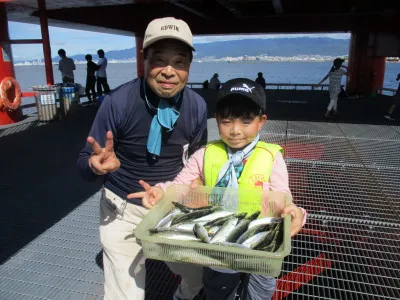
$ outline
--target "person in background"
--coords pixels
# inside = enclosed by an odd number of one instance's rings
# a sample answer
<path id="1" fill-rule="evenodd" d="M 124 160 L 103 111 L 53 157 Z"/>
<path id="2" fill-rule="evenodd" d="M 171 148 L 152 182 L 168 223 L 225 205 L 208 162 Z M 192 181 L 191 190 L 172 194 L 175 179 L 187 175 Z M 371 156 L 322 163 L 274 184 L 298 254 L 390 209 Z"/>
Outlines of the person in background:
<path id="1" fill-rule="evenodd" d="M 342 65 L 344 60 L 340 58 L 336 58 L 333 62 L 333 65 L 328 73 L 317 85 L 321 85 L 325 80 L 329 78 L 329 88 L 330 102 L 327 108 L 325 115 L 326 118 L 332 118 L 332 114 L 337 115 L 338 112 L 337 107 L 338 97 L 341 91 L 341 80 L 343 75 L 348 75 L 347 70 L 347 66 Z"/>
<path id="2" fill-rule="evenodd" d="M 394 97 L 394 101 L 392 105 L 389 107 L 388 114 L 384 116 L 386 119 L 394 121 L 395 119 L 393 116 L 393 114 L 396 108 L 400 101 L 400 82 L 399 85 Z M 400 72 L 397 76 L 396 81 L 399 81 L 400 79 Z"/>
<path id="3" fill-rule="evenodd" d="M 84 56 L 87 62 L 87 72 L 86 83 L 86 87 L 85 89 L 86 95 L 90 103 L 94 102 L 96 98 L 95 87 L 96 79 L 95 72 L 98 68 L 98 67 L 92 60 L 92 55 L 88 54 Z M 92 95 L 90 95 L 90 90 L 92 93 Z"/>
<path id="4" fill-rule="evenodd" d="M 66 55 L 66 51 L 63 49 L 58 49 L 58 54 L 61 58 L 59 62 L 59 69 L 61 73 L 62 77 L 62 82 L 65 83 L 74 83 L 74 72 L 73 72 L 76 68 L 73 60 L 72 59 L 67 57 Z"/>
<path id="5" fill-rule="evenodd" d="M 153 185 L 160 181 L 172 181 L 183 167 L 188 157 L 207 142 L 207 108 L 204 99 L 186 85 L 193 56 L 193 37 L 190 29 L 185 21 L 169 17 L 153 20 L 148 24 L 143 42 L 144 76 L 136 79 L 120 86 L 105 96 L 94 121 L 85 146 L 79 155 L 77 164 L 82 176 L 89 180 L 101 179 L 104 183 L 100 204 L 100 237 L 103 248 L 104 281 L 104 300 L 143 300 L 145 296 L 145 280 L 146 276 L 145 261 L 141 245 L 134 236 L 134 230 L 149 210 L 142 205 L 141 199 L 127 198 L 128 194 L 143 190 L 138 180 L 143 179 Z M 202 287 L 202 267 L 186 264 L 168 264 L 171 270 L 182 277 L 181 283 L 175 293 L 176 299 L 193 299 Z"/>
<path id="6" fill-rule="evenodd" d="M 218 90 L 220 88 L 221 84 L 218 78 L 219 77 L 218 73 L 215 73 L 211 79 L 210 78 L 209 87 L 211 89 Z"/>
<path id="7" fill-rule="evenodd" d="M 264 91 L 266 87 L 266 82 L 263 76 L 263 74 L 264 73 L 260 72 L 259 71 L 257 79 L 254 81 L 259 84 L 263 87 Z"/>
<path id="8" fill-rule="evenodd" d="M 158 184 L 151 187 L 144 181 L 140 181 L 145 191 L 130 194 L 128 198 L 142 198 L 143 205 L 151 207 L 160 201 L 167 187 L 176 184 L 189 184 L 199 176 L 207 186 L 214 187 L 247 188 L 253 188 L 268 191 L 275 191 L 291 195 L 287 169 L 282 153 L 283 149 L 278 145 L 260 141 L 259 133 L 267 119 L 265 114 L 266 106 L 266 96 L 262 87 L 249 79 L 238 78 L 227 81 L 218 93 L 216 109 L 216 118 L 221 140 L 209 143 L 206 147 L 198 150 L 192 155 L 186 165 L 173 181 Z M 236 272 L 204 268 L 203 275 L 204 290 L 207 300 L 234 300 L 241 278 L 241 274 Z M 283 216 L 287 214 L 292 216 L 291 229 L 291 237 L 299 232 L 306 221 L 306 211 L 294 204 L 288 205 L 283 201 L 284 197 L 277 197 L 270 203 L 271 199 L 260 205 L 264 212 L 268 211 L 268 205 L 273 203 L 276 216 Z M 263 300 L 270 299 L 275 291 L 276 281 L 273 277 L 251 274 L 248 285 L 248 299 L 255 300 Z M 261 182 L 251 180 L 255 175 Z"/>
<path id="9" fill-rule="evenodd" d="M 99 49 L 97 52 L 99 59 L 98 64 L 97 62 L 98 68 L 98 69 L 96 73 L 97 79 L 97 91 L 99 97 L 103 94 L 103 87 L 104 89 L 104 93 L 107 94 L 111 91 L 110 90 L 107 80 L 107 75 L 106 71 L 107 65 L 107 59 L 103 50 Z"/>

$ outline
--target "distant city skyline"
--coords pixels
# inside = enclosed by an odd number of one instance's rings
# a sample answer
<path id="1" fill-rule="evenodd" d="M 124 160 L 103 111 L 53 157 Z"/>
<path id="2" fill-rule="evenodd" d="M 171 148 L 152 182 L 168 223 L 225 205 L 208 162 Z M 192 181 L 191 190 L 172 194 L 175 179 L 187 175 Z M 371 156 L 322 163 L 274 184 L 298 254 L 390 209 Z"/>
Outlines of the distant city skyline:
<path id="1" fill-rule="evenodd" d="M 87 31 L 49 26 L 49 31 L 52 57 L 56 56 L 58 49 L 62 48 L 66 50 L 68 56 L 79 54 L 88 53 L 94 54 L 98 49 L 102 48 L 105 52 L 113 50 L 120 50 L 135 47 L 135 40 L 134 36 L 126 36 Z M 285 34 L 249 35 L 220 35 L 194 36 L 194 43 L 207 43 L 221 41 L 249 39 L 259 38 L 263 39 L 276 38 L 313 37 L 326 37 L 338 39 L 350 39 L 350 33 L 337 33 L 325 34 Z M 15 22 L 9 22 L 9 34 L 11 39 L 37 39 L 41 38 L 40 26 L 38 25 Z M 12 48 L 14 60 L 27 60 L 43 58 L 43 49 L 41 44 L 30 44 L 25 45 L 13 45 Z"/>

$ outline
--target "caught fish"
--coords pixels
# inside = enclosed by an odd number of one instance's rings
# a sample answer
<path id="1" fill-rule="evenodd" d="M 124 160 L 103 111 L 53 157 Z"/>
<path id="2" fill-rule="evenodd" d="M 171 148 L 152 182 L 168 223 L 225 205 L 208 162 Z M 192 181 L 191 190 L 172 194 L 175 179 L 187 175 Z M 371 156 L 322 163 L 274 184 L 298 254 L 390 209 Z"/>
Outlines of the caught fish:
<path id="1" fill-rule="evenodd" d="M 269 231 L 271 228 L 271 223 L 269 224 L 263 224 L 250 228 L 250 224 L 249 226 L 246 232 L 245 232 L 237 239 L 236 243 L 242 244 L 243 242 L 256 234 L 260 232 L 267 231 Z"/>
<path id="2" fill-rule="evenodd" d="M 283 241 L 284 230 L 284 226 L 283 223 L 280 223 L 277 227 L 276 233 L 271 243 L 267 246 L 262 249 L 264 251 L 272 252 L 276 252 L 279 248 L 281 245 Z"/>
<path id="3" fill-rule="evenodd" d="M 208 209 L 215 207 L 218 208 L 220 207 L 216 206 L 209 205 L 207 206 L 192 208 L 188 208 L 192 211 L 194 211 Z"/>
<path id="4" fill-rule="evenodd" d="M 201 207 L 193 208 L 188 207 L 180 203 L 176 202 L 172 202 L 172 203 L 175 207 L 183 212 L 187 213 L 198 210 L 209 209 L 213 207 L 214 206 L 205 206 Z"/>
<path id="5" fill-rule="evenodd" d="M 257 250 L 261 250 L 271 244 L 277 232 L 277 229 L 279 229 L 279 224 L 275 224 L 272 224 L 271 230 L 267 236 L 253 247 L 253 249 Z"/>
<path id="6" fill-rule="evenodd" d="M 259 211 L 257 211 L 252 214 L 246 217 L 246 219 L 252 221 L 257 219 L 261 212 Z"/>
<path id="7" fill-rule="evenodd" d="M 168 231 L 164 232 L 161 232 L 154 235 L 161 238 L 162 238 L 185 241 L 201 241 L 197 238 L 196 238 L 192 230 L 191 233 L 185 233 L 179 232 Z"/>
<path id="8" fill-rule="evenodd" d="M 212 237 L 214 236 L 221 226 L 205 226 L 205 227 L 207 230 L 209 236 Z"/>
<path id="9" fill-rule="evenodd" d="M 215 219 L 204 224 L 204 226 L 222 226 L 229 218 L 234 213 Z M 247 214 L 248 213 L 241 213 L 237 214 L 234 214 L 234 216 L 238 218 L 240 220 L 244 218 Z"/>
<path id="10" fill-rule="evenodd" d="M 180 214 L 182 214 L 181 210 L 174 208 L 176 209 L 174 209 L 162 219 L 159 222 L 156 226 L 157 227 L 167 227 L 171 226 L 172 221 L 174 217 Z"/>
<path id="11" fill-rule="evenodd" d="M 205 227 L 199 224 L 195 224 L 193 230 L 196 237 L 201 241 L 205 243 L 210 243 L 210 238 L 207 231 Z"/>
<path id="12" fill-rule="evenodd" d="M 211 207 L 213 208 L 199 210 L 193 211 L 192 212 L 177 216 L 173 218 L 171 225 L 175 225 L 181 223 L 192 221 L 196 219 L 200 218 L 206 215 L 208 215 L 212 213 L 218 209 L 217 207 Z"/>
<path id="13" fill-rule="evenodd" d="M 226 220 L 231 216 L 235 214 L 234 213 L 229 211 L 219 210 L 194 220 L 195 223 L 200 223 L 204 222 L 203 226 L 207 226 L 209 225 L 205 225 L 209 222 L 211 222 L 217 219 L 227 217 Z M 223 224 L 224 223 L 220 224 L 223 225 Z"/>
<path id="14" fill-rule="evenodd" d="M 239 222 L 239 223 L 234 229 L 228 236 L 226 239 L 227 242 L 236 242 L 243 233 L 246 232 L 251 221 L 255 220 L 260 214 L 262 212 L 258 211 L 248 216 L 244 219 Z"/>
<path id="15" fill-rule="evenodd" d="M 182 204 L 177 202 L 175 202 L 173 201 L 172 203 L 175 207 L 176 208 L 182 212 L 187 213 L 191 212 L 189 211 L 191 210 Z"/>
<path id="16" fill-rule="evenodd" d="M 189 223 L 183 223 L 173 226 L 170 227 L 173 228 L 187 230 L 193 230 L 194 228 L 195 223 L 191 223 L 193 222 Z"/>
<path id="17" fill-rule="evenodd" d="M 149 232 L 153 234 L 163 232 L 174 232 L 188 234 L 193 234 L 193 230 L 177 229 L 179 228 L 169 227 L 155 227 L 157 228 L 153 228 L 149 229 Z"/>
<path id="18" fill-rule="evenodd" d="M 283 222 L 281 221 L 284 219 L 277 217 L 264 217 L 264 218 L 253 220 L 249 225 L 249 229 L 250 229 L 256 226 L 264 224 L 277 223 Z"/>
<path id="19" fill-rule="evenodd" d="M 270 232 L 263 231 L 265 232 L 259 232 L 247 239 L 242 243 L 241 243 L 244 247 L 252 249 L 264 239 L 267 237 Z"/>
<path id="20" fill-rule="evenodd" d="M 216 233 L 211 240 L 211 243 L 222 242 L 223 242 L 227 241 L 227 237 L 228 237 L 230 233 L 235 227 L 237 225 L 238 219 L 237 217 L 232 216 L 224 223 Z"/>

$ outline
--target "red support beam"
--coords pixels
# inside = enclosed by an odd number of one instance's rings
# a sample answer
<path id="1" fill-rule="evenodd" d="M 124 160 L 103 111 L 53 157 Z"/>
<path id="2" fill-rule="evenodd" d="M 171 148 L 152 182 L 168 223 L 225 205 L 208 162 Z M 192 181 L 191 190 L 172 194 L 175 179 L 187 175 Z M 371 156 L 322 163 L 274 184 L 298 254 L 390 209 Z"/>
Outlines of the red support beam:
<path id="1" fill-rule="evenodd" d="M 39 44 L 43 43 L 43 40 L 41 39 L 20 39 L 16 40 L 9 40 L 8 43 L 13 44 Z"/>
<path id="2" fill-rule="evenodd" d="M 386 57 L 382 56 L 376 56 L 375 53 L 378 46 L 371 37 L 371 33 L 368 29 L 364 27 L 352 32 L 350 43 L 348 67 L 349 67 L 349 77 L 347 81 L 347 91 L 351 94 L 355 94 L 368 95 L 376 93 L 377 89 L 383 86 L 384 77 L 385 71 Z"/>
<path id="3" fill-rule="evenodd" d="M 143 55 L 142 49 L 143 45 L 143 37 L 139 35 L 137 35 L 135 36 L 136 44 L 136 53 L 137 71 L 137 77 L 140 77 L 144 75 Z"/>
<path id="4" fill-rule="evenodd" d="M 41 32 L 42 36 L 43 43 L 44 59 L 45 63 L 46 77 L 47 85 L 53 85 L 54 83 L 54 79 L 52 65 L 51 53 L 50 40 L 48 28 L 48 24 L 46 12 L 46 4 L 45 0 L 38 0 L 38 5 L 40 17 Z"/>
<path id="5" fill-rule="evenodd" d="M 34 97 L 34 92 L 22 92 L 22 97 Z"/>

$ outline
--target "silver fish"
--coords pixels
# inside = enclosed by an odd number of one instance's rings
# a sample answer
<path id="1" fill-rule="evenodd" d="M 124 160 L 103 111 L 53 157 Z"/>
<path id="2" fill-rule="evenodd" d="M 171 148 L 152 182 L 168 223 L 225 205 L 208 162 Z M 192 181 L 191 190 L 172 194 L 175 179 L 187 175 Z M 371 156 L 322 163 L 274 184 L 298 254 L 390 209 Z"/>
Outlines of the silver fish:
<path id="1" fill-rule="evenodd" d="M 194 228 L 195 223 L 183 223 L 181 224 L 180 224 L 172 226 L 172 228 L 174 228 L 186 230 L 193 230 Z"/>
<path id="2" fill-rule="evenodd" d="M 193 234 L 193 230 L 177 229 L 179 228 L 169 227 L 155 227 L 157 228 L 153 228 L 149 229 L 149 232 L 153 234 L 157 233 L 166 232 L 173 232 L 187 234 Z"/>
<path id="3" fill-rule="evenodd" d="M 231 215 L 230 213 L 229 215 L 217 218 L 204 224 L 204 226 L 221 226 L 228 220 Z M 238 217 L 239 220 L 243 219 L 246 215 L 248 213 L 241 213 L 237 214 L 234 214 L 235 217 Z"/>
<path id="4" fill-rule="evenodd" d="M 210 226 L 212 227 L 207 227 L 209 236 L 214 236 L 221 226 Z"/>
<path id="5" fill-rule="evenodd" d="M 264 239 L 268 236 L 269 232 L 264 232 L 266 231 L 257 233 L 244 241 L 245 242 L 241 243 L 244 247 L 252 249 L 259 243 L 260 243 L 260 241 Z"/>
<path id="6" fill-rule="evenodd" d="M 190 233 L 184 233 L 178 232 L 168 231 L 166 232 L 161 232 L 154 235 L 154 236 L 162 238 L 177 240 L 188 241 L 200 241 L 199 239 L 195 237 L 193 231 L 189 234 Z"/>
<path id="7" fill-rule="evenodd" d="M 192 211 L 192 212 L 181 215 L 174 217 L 171 225 L 174 225 L 182 223 L 191 222 L 204 216 L 208 215 L 212 213 L 219 208 L 215 207 L 212 207 L 212 208 L 205 209 Z"/>
<path id="8" fill-rule="evenodd" d="M 188 207 L 178 202 L 172 202 L 172 203 L 176 208 L 181 210 L 183 212 L 187 213 L 198 210 L 209 209 L 213 207 L 214 206 L 208 206 L 198 207 L 194 208 Z"/>
<path id="9" fill-rule="evenodd" d="M 238 219 L 237 217 L 231 217 L 226 221 L 216 233 L 211 240 L 211 243 L 222 242 L 226 241 L 226 239 L 230 233 L 235 227 L 237 225 Z"/>
<path id="10" fill-rule="evenodd" d="M 237 239 L 236 243 L 242 244 L 240 243 L 242 243 L 246 240 L 259 232 L 268 231 L 271 229 L 272 224 L 271 223 L 269 224 L 263 224 L 256 226 L 255 226 L 252 228 L 249 227 L 246 232 L 245 232 Z"/>
<path id="11" fill-rule="evenodd" d="M 275 234 L 273 238 L 271 243 L 267 246 L 261 249 L 262 250 L 270 252 L 276 252 L 279 248 L 281 245 L 283 241 L 284 231 L 284 226 L 283 222 L 278 224 L 276 230 L 275 229 Z"/>
<path id="12" fill-rule="evenodd" d="M 258 250 L 262 250 L 272 243 L 273 240 L 279 230 L 279 224 L 275 224 L 277 223 L 274 224 L 273 223 L 270 231 L 266 237 L 258 242 L 256 245 L 254 245 L 253 249 Z"/>
<path id="13" fill-rule="evenodd" d="M 182 204 L 178 202 L 174 202 L 173 200 L 172 204 L 176 207 L 175 208 L 180 210 L 182 212 L 187 213 L 191 212 L 189 211 L 191 210 Z"/>
<path id="14" fill-rule="evenodd" d="M 277 223 L 283 222 L 281 221 L 284 219 L 277 217 L 263 217 L 265 218 L 257 219 L 255 220 L 250 223 L 248 229 L 251 229 L 253 227 L 264 224 Z"/>
<path id="15" fill-rule="evenodd" d="M 227 211 L 220 210 L 215 212 L 214 212 L 210 214 L 194 220 L 194 222 L 199 223 L 199 222 L 203 222 L 205 223 L 210 222 L 219 218 L 220 218 L 232 215 L 235 213 Z"/>
<path id="16" fill-rule="evenodd" d="M 241 220 L 237 226 L 230 232 L 226 239 L 227 242 L 236 242 L 242 234 L 246 231 L 251 220 L 250 220 L 246 218 L 242 220 Z"/>
<path id="17" fill-rule="evenodd" d="M 207 231 L 205 227 L 199 224 L 195 224 L 193 230 L 196 237 L 201 241 L 206 243 L 210 243 L 210 237 L 208 235 Z"/>
<path id="18" fill-rule="evenodd" d="M 171 226 L 172 220 L 174 217 L 183 213 L 178 209 L 174 208 L 174 209 L 163 218 L 162 218 L 156 226 L 157 227 L 167 227 Z"/>

